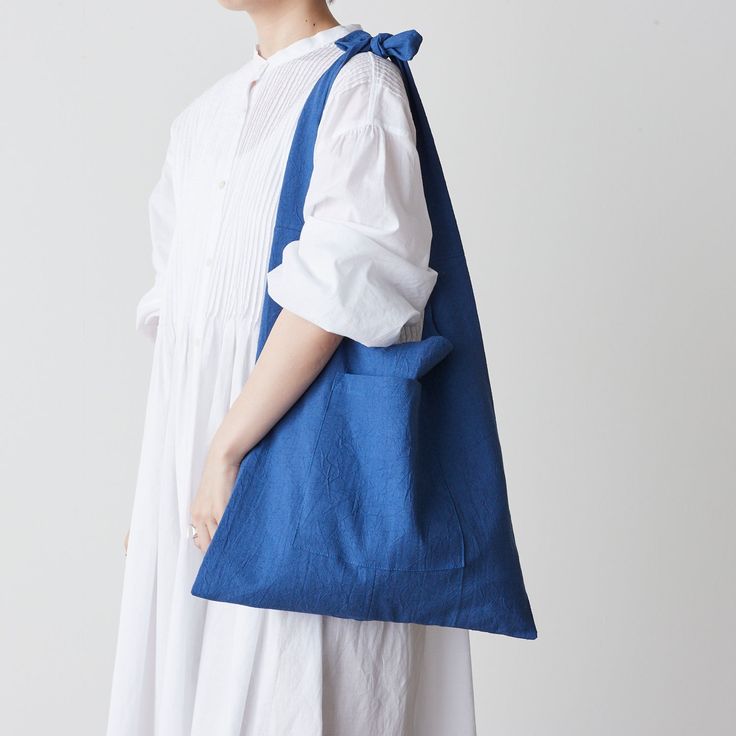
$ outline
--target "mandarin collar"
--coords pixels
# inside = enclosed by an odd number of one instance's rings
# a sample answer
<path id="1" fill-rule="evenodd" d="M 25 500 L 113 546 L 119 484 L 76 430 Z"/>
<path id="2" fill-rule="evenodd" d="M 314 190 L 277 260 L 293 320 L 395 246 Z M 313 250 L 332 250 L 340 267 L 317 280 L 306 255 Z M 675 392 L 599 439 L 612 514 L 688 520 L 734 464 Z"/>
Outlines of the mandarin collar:
<path id="1" fill-rule="evenodd" d="M 352 24 L 340 24 L 295 41 L 273 53 L 267 59 L 260 55 L 257 41 L 253 46 L 253 52 L 251 63 L 255 68 L 256 73 L 260 73 L 269 67 L 273 67 L 306 54 L 320 47 L 336 41 L 351 32 L 362 29 L 360 24 L 354 23 Z"/>

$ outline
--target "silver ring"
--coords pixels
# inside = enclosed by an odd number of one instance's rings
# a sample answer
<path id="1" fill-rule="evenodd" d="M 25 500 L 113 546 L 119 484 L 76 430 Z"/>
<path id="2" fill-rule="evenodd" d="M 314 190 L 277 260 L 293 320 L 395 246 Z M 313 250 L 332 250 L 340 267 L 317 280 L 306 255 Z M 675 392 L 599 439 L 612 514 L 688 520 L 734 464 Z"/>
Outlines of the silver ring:
<path id="1" fill-rule="evenodd" d="M 198 533 L 196 527 L 192 524 L 190 522 L 189 527 L 190 531 L 191 530 L 190 536 L 192 540 L 196 539 L 198 537 Z"/>

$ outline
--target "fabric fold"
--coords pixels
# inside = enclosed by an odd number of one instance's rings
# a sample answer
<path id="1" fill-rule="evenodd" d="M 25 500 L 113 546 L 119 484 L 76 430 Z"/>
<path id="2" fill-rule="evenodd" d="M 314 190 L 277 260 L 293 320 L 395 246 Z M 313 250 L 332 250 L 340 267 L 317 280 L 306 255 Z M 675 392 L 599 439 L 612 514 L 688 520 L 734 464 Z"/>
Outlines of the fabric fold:
<path id="1" fill-rule="evenodd" d="M 281 306 L 331 332 L 343 335 L 368 346 L 387 346 L 395 342 L 404 326 L 417 323 L 422 317 L 424 308 L 437 278 L 437 273 L 431 268 L 414 263 L 384 247 L 380 241 L 371 238 L 342 223 L 326 222 L 311 217 L 306 222 L 300 239 L 285 246 L 282 264 L 267 274 L 269 295 Z"/>
<path id="2" fill-rule="evenodd" d="M 157 332 L 162 299 L 160 292 L 160 288 L 155 285 L 139 300 L 136 308 L 135 325 L 136 330 L 151 340 L 155 340 Z"/>

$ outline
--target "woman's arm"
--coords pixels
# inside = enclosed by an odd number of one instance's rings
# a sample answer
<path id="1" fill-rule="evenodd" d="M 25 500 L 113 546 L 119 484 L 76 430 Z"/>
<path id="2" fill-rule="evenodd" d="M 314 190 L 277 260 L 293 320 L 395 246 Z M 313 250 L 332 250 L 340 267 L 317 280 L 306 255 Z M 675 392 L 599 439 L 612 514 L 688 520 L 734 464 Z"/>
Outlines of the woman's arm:
<path id="1" fill-rule="evenodd" d="M 202 552 L 206 551 L 230 497 L 241 461 L 247 452 L 258 443 L 299 398 L 319 374 L 340 344 L 343 336 L 329 332 L 286 309 L 282 309 L 273 326 L 252 371 L 239 395 L 228 411 L 211 442 L 199 488 L 191 507 L 191 518 L 198 531 L 197 545 Z"/>

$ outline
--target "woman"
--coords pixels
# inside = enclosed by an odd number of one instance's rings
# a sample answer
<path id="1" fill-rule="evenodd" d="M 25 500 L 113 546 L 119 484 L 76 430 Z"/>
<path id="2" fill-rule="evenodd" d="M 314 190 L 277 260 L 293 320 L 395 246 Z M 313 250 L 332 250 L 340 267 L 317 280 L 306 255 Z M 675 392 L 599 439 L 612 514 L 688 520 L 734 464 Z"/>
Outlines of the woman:
<path id="1" fill-rule="evenodd" d="M 286 247 L 281 265 L 266 272 L 282 176 L 298 115 L 314 83 L 341 53 L 335 41 L 361 26 L 338 24 L 324 0 L 220 0 L 230 9 L 248 11 L 259 35 L 252 59 L 199 96 L 175 119 L 161 178 L 149 199 L 155 283 L 138 305 L 137 326 L 154 339 L 154 357 L 137 485 L 130 529 L 107 735 L 308 736 L 462 736 L 475 733 L 468 631 L 459 629 L 377 621 L 361 621 L 287 611 L 260 609 L 206 600 L 191 595 L 192 582 L 227 503 L 243 456 L 268 432 L 314 380 L 345 336 L 371 346 L 421 338 L 423 310 L 438 275 L 428 265 L 431 232 L 415 145 L 415 132 L 401 75 L 391 61 L 365 52 L 347 62 L 335 81 L 320 126 L 301 237 Z M 256 362 L 255 357 L 264 289 L 283 307 Z"/>

